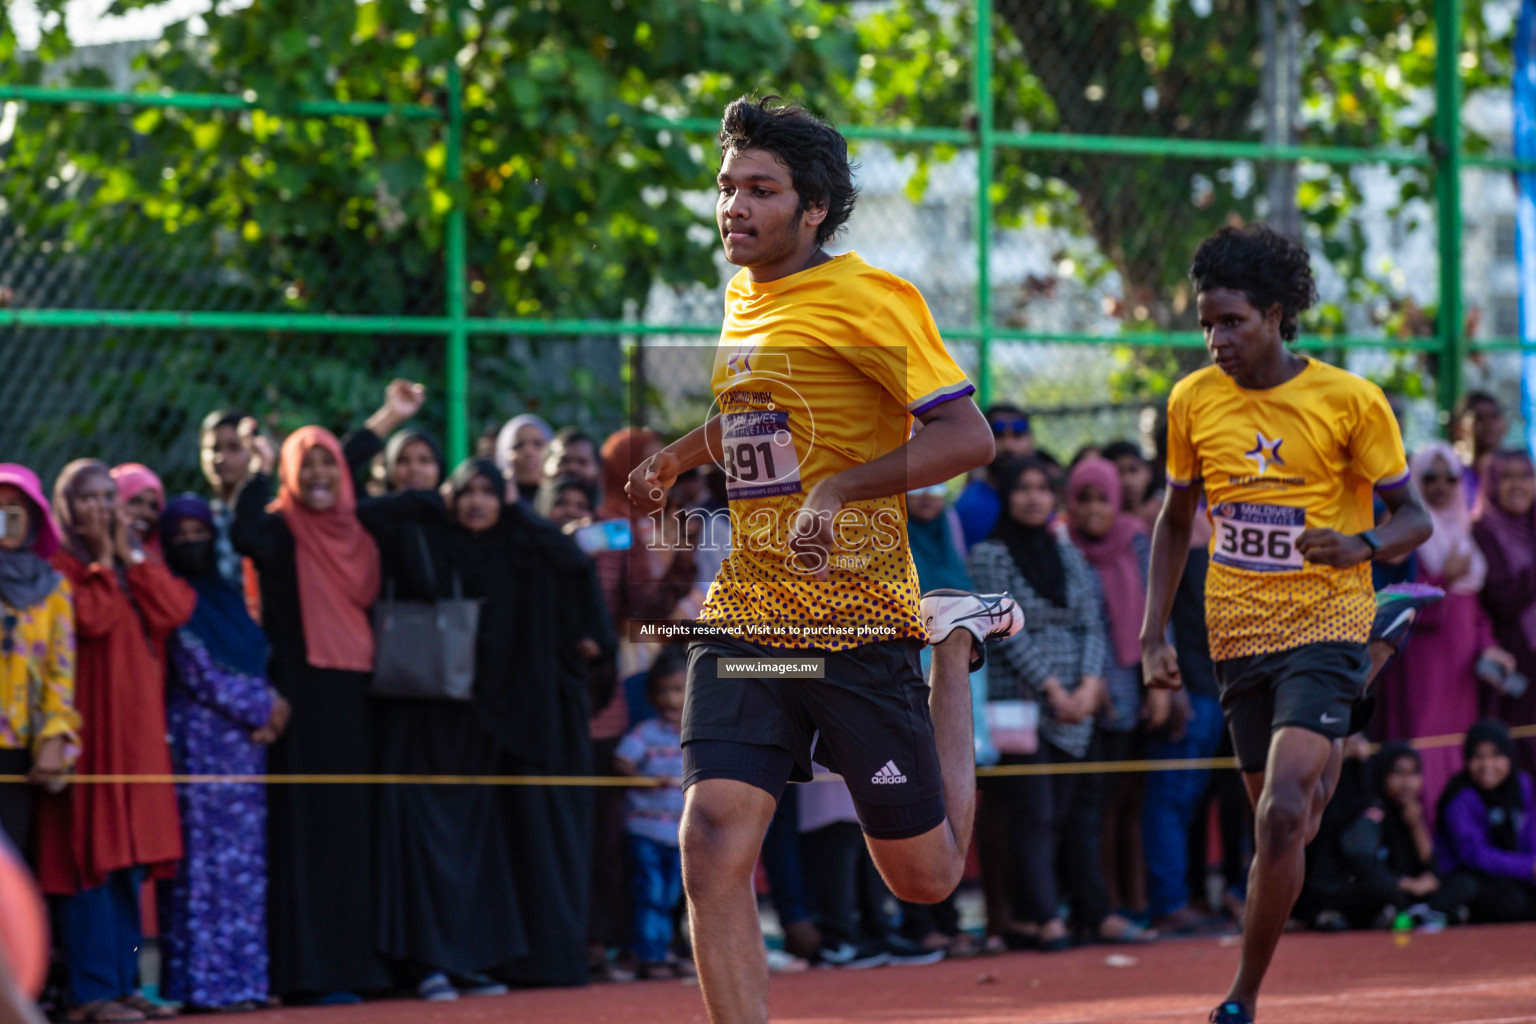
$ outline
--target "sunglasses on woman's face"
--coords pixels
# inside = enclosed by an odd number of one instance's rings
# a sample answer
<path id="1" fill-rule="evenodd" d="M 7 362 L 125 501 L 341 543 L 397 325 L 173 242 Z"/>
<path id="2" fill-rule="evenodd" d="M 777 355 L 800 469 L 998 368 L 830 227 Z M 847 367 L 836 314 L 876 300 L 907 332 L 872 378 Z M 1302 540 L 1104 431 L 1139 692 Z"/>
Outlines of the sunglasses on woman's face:
<path id="1" fill-rule="evenodd" d="M 19 621 L 16 613 L 8 611 L 3 618 L 3 624 L 4 630 L 3 639 L 0 639 L 0 655 L 9 656 L 17 650 L 15 631 Z"/>
<path id="2" fill-rule="evenodd" d="M 1460 480 L 1458 476 L 1447 473 L 1427 473 L 1420 478 L 1424 484 L 1441 483 L 1453 484 Z"/>
<path id="3" fill-rule="evenodd" d="M 994 436 L 1001 436 L 1010 433 L 1021 436 L 1029 433 L 1029 421 L 1027 417 L 1018 417 L 1003 419 L 993 419 L 990 424 Z"/>

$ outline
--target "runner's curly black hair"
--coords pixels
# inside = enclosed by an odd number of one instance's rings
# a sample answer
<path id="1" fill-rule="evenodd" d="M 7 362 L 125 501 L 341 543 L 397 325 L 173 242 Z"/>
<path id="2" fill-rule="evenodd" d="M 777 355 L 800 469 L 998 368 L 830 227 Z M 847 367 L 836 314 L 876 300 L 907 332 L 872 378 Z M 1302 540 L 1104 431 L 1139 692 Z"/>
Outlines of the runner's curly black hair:
<path id="1" fill-rule="evenodd" d="M 743 95 L 726 106 L 719 133 L 722 156 L 750 149 L 763 149 L 776 155 L 791 172 L 792 184 L 800 199 L 799 213 L 813 205 L 826 204 L 827 215 L 818 228 L 816 243 L 820 245 L 832 240 L 851 215 L 860 191 L 853 183 L 846 139 L 830 124 L 798 105 L 781 105 L 780 97 L 771 95 L 758 100 Z"/>
<path id="2" fill-rule="evenodd" d="M 1259 222 L 1242 227 L 1226 227 L 1203 241 L 1194 254 L 1189 273 L 1197 294 L 1218 289 L 1241 291 L 1255 308 L 1263 312 L 1278 302 L 1282 308 L 1280 334 L 1285 341 L 1295 340 L 1298 332 L 1298 315 L 1319 301 L 1307 248 L 1299 241 L 1288 237 Z"/>

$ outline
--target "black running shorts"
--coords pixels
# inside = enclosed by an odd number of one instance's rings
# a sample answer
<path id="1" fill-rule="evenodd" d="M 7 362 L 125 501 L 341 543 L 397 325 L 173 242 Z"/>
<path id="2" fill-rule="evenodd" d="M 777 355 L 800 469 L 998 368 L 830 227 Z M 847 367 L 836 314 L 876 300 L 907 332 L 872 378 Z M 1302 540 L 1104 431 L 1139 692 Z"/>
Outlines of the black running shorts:
<path id="1" fill-rule="evenodd" d="M 813 760 L 845 777 L 864 832 L 877 839 L 901 839 L 923 834 L 945 821 L 941 773 L 928 704 L 929 691 L 920 667 L 921 644 L 914 640 L 877 642 L 842 651 L 771 648 L 729 638 L 692 643 L 689 648 L 687 694 L 681 733 L 684 756 L 684 787 L 712 778 L 735 779 L 765 790 L 777 801 L 788 781 L 810 781 Z M 763 661 L 821 659 L 825 678 L 782 678 L 770 672 L 743 674 L 721 672 L 720 658 L 757 659 Z"/>
<path id="2" fill-rule="evenodd" d="M 1272 732 L 1290 725 L 1312 731 L 1334 740 L 1347 736 L 1353 704 L 1361 697 L 1368 681 L 1370 662 L 1367 646 L 1345 642 L 1313 643 L 1288 650 L 1219 661 L 1215 665 L 1220 697 L 1241 771 L 1251 773 L 1262 772 L 1266 765 Z"/>

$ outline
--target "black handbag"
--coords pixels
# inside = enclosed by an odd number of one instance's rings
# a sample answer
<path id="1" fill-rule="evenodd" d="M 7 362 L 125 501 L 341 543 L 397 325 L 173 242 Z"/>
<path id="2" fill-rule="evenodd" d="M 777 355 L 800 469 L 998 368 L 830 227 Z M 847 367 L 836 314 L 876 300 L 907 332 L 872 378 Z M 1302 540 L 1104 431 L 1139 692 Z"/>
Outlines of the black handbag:
<path id="1" fill-rule="evenodd" d="M 480 601 L 463 597 L 460 577 L 453 572 L 453 598 L 422 602 L 394 600 L 394 579 L 387 581 L 385 598 L 374 606 L 376 661 L 370 692 L 374 697 L 468 701 L 472 696 L 475 673 L 475 657 Z M 432 594 L 437 592 L 435 568 L 422 531 L 414 528 Z"/>

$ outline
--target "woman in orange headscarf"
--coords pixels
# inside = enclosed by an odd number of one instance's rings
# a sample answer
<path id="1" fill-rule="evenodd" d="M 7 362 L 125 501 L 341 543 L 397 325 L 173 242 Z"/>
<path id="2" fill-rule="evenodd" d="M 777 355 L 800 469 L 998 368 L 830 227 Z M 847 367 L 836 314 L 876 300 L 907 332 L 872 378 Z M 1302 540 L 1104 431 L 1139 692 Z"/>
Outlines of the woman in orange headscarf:
<path id="1" fill-rule="evenodd" d="M 639 514 L 623 490 L 631 472 L 664 445 L 661 436 L 646 428 L 626 427 L 610 435 L 601 446 L 603 495 L 595 517 L 599 520 L 630 520 L 632 543 L 627 550 L 606 550 L 593 555 L 602 595 L 621 646 L 619 658 L 597 661 L 592 672 L 590 733 L 596 765 L 611 765 L 619 741 L 630 725 L 623 678 L 646 670 L 656 645 L 626 643 L 627 622 L 666 619 L 695 584 L 696 569 L 690 552 L 683 557 L 657 550 L 654 519 Z M 589 957 L 598 976 L 612 976 L 605 950 L 629 944 L 630 924 L 626 911 L 629 880 L 623 857 L 597 858 L 594 868 Z M 623 791 L 618 789 L 595 790 L 598 848 L 624 848 Z"/>
<path id="2" fill-rule="evenodd" d="M 264 473 L 253 476 L 237 498 L 231 536 L 235 550 L 255 563 L 261 583 L 262 621 L 272 647 L 268 679 L 293 707 L 291 725 L 270 751 L 268 770 L 273 774 L 367 774 L 373 764 L 369 693 L 375 646 L 368 612 L 380 589 L 378 548 L 357 518 L 353 484 L 340 443 L 327 430 L 309 425 L 287 437 L 278 460 L 279 496 L 269 503 L 270 483 Z M 356 1002 L 357 992 L 388 987 L 390 978 L 373 949 L 373 799 L 368 789 L 355 785 L 274 786 L 269 799 L 269 922 L 272 990 L 292 1001 Z"/>

